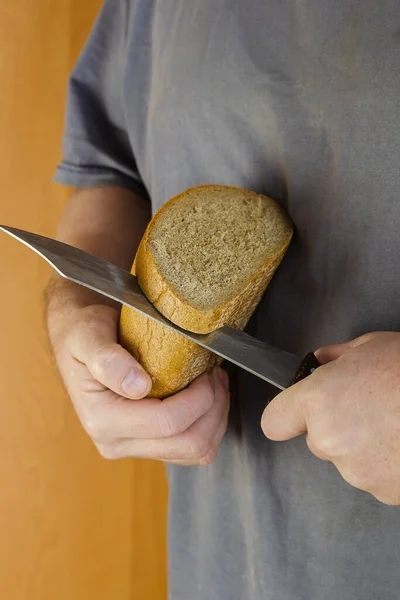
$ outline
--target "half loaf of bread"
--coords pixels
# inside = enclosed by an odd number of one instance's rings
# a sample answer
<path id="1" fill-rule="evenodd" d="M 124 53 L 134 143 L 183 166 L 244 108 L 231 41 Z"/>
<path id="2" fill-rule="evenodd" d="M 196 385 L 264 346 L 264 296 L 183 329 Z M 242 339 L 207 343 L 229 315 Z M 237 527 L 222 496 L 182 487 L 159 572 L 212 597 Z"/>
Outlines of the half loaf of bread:
<path id="1" fill-rule="evenodd" d="M 188 190 L 169 200 L 152 218 L 138 249 L 132 271 L 145 295 L 164 316 L 184 329 L 198 333 L 207 333 L 227 324 L 243 329 L 257 305 L 284 255 L 292 237 L 292 226 L 284 210 L 271 198 L 238 188 L 215 185 L 203 185 Z M 153 378 L 152 397 L 163 398 L 180 390 L 196 377 L 216 364 L 218 357 L 192 342 L 134 310 L 123 306 L 120 323 L 120 341 L 135 357 Z"/>

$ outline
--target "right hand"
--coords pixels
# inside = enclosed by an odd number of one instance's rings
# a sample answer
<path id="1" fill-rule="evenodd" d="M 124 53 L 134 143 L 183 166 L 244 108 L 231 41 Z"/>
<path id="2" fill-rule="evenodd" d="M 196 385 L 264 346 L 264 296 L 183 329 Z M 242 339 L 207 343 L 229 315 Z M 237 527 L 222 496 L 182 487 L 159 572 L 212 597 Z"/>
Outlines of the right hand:
<path id="1" fill-rule="evenodd" d="M 228 375 L 218 367 L 210 374 L 205 373 L 192 382 L 186 389 L 162 401 L 145 397 L 151 388 L 151 379 L 134 358 L 117 343 L 118 333 L 119 310 L 102 304 L 76 308 L 56 331 L 50 329 L 50 335 L 59 369 L 80 420 L 102 456 L 111 459 L 130 457 L 150 458 L 183 465 L 206 465 L 213 462 L 227 426 L 229 406 Z"/>

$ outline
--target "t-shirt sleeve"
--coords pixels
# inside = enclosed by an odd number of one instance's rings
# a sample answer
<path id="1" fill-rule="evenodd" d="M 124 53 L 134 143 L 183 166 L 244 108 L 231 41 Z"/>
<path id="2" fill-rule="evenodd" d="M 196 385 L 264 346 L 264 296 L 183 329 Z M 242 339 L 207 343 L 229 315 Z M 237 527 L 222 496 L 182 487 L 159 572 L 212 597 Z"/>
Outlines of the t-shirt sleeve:
<path id="1" fill-rule="evenodd" d="M 126 33 L 130 2 L 122 0 L 106 0 L 69 80 L 67 99 L 66 120 L 63 138 L 63 158 L 56 170 L 54 178 L 55 182 L 82 188 L 92 187 L 100 185 L 118 185 L 132 190 L 147 198 L 147 192 L 139 174 L 129 138 L 129 134 L 124 112 L 122 96 L 126 48 Z"/>

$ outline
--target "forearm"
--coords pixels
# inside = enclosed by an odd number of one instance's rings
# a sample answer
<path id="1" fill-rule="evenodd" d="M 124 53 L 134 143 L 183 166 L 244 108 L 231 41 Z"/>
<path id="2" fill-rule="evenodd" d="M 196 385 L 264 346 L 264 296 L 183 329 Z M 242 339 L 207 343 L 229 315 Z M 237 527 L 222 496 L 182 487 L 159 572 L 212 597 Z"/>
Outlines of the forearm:
<path id="1" fill-rule="evenodd" d="M 77 191 L 69 200 L 59 222 L 56 236 L 58 240 L 78 247 L 94 255 L 107 260 L 125 269 L 130 270 L 135 253 L 150 217 L 150 208 L 148 202 L 126 189 L 114 187 L 103 187 Z M 55 275 L 47 288 L 47 320 L 51 337 L 51 329 L 56 329 L 70 311 L 91 304 L 106 304 L 117 307 L 116 303 L 90 290 Z"/>

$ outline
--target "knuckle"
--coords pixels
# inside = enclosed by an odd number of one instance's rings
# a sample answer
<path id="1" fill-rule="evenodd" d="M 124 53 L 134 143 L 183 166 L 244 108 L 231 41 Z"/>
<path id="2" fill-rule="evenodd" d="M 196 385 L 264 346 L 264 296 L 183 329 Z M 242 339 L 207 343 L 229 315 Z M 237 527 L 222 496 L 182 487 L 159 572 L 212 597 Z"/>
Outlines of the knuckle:
<path id="1" fill-rule="evenodd" d="M 213 464 L 215 461 L 217 453 L 214 449 L 202 457 L 201 456 L 198 460 L 198 464 L 201 466 L 205 466 Z"/>
<path id="2" fill-rule="evenodd" d="M 157 422 L 158 428 L 162 437 L 165 438 L 171 437 L 179 432 L 175 424 L 172 420 L 168 410 L 163 410 L 162 405 L 157 412 Z"/>
<path id="3" fill-rule="evenodd" d="M 379 502 L 391 506 L 399 506 L 400 504 L 400 493 L 375 493 L 371 492 Z"/>
<path id="4" fill-rule="evenodd" d="M 366 470 L 354 469 L 349 469 L 347 470 L 341 470 L 341 474 L 343 478 L 348 483 L 353 487 L 360 489 L 364 491 L 370 491 L 372 484 L 371 478 Z"/>
<path id="5" fill-rule="evenodd" d="M 115 360 L 118 353 L 118 348 L 115 346 L 105 346 L 99 348 L 95 353 L 92 360 L 92 371 L 95 377 L 100 379 L 108 376 L 110 372 L 115 364 Z"/>
<path id="6" fill-rule="evenodd" d="M 331 433 L 328 435 L 326 435 L 315 437 L 310 438 L 312 445 L 316 450 L 328 456 L 333 457 L 337 456 L 342 454 L 342 446 L 340 437 Z"/>
<path id="7" fill-rule="evenodd" d="M 194 423 L 199 417 L 198 413 L 194 406 L 194 403 L 189 400 L 191 399 L 186 399 L 182 404 L 182 408 L 184 412 L 184 429 L 186 429 L 189 425 Z M 210 410 L 208 406 L 205 411 Z"/>
<path id="8" fill-rule="evenodd" d="M 200 459 L 204 457 L 209 452 L 210 448 L 209 441 L 202 436 L 198 435 L 193 435 L 189 437 L 189 457 L 196 459 Z"/>
<path id="9" fill-rule="evenodd" d="M 354 443 L 349 434 L 345 432 L 339 423 L 335 423 L 331 418 L 325 418 L 317 425 L 313 427 L 310 427 L 309 432 L 310 441 L 315 449 L 332 458 L 340 458 L 349 454 L 354 446 Z"/>
<path id="10" fill-rule="evenodd" d="M 122 457 L 121 453 L 118 451 L 117 447 L 111 445 L 105 444 L 96 444 L 96 447 L 100 455 L 104 458 L 108 460 L 114 460 L 118 459 Z"/>
<path id="11" fill-rule="evenodd" d="M 356 346 L 370 341 L 374 339 L 380 333 L 376 332 L 368 332 L 356 338 L 350 342 L 351 347 L 352 346 Z"/>
<path id="12" fill-rule="evenodd" d="M 82 320 L 89 326 L 96 330 L 98 326 L 99 322 L 103 322 L 108 319 L 115 318 L 117 311 L 113 307 L 101 304 L 92 304 L 82 308 Z"/>
<path id="13" fill-rule="evenodd" d="M 94 411 L 89 411 L 85 416 L 82 422 L 85 429 L 91 438 L 96 441 L 101 442 L 107 438 L 107 433 L 106 428 L 102 420 L 98 417 Z"/>
<path id="14" fill-rule="evenodd" d="M 201 407 L 200 403 L 198 403 L 195 409 L 195 404 L 189 396 L 184 399 L 182 397 L 181 403 L 179 409 L 179 422 L 175 423 L 174 430 L 174 434 L 182 433 L 185 431 L 205 414 L 208 412 L 209 408 L 208 403 L 205 407 Z"/>
<path id="15" fill-rule="evenodd" d="M 209 406 L 213 405 L 215 398 L 215 387 L 212 376 L 209 372 L 205 372 L 193 381 L 192 382 L 187 389 L 187 392 L 190 393 L 191 398 L 196 400 L 196 401 Z"/>
<path id="16" fill-rule="evenodd" d="M 75 326 L 71 332 L 74 335 L 80 338 L 85 337 L 93 337 L 98 333 L 100 324 L 100 320 L 94 311 L 92 306 L 88 306 L 83 308 L 82 308 L 78 318 L 75 323 Z"/>

